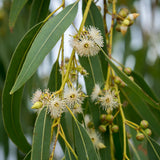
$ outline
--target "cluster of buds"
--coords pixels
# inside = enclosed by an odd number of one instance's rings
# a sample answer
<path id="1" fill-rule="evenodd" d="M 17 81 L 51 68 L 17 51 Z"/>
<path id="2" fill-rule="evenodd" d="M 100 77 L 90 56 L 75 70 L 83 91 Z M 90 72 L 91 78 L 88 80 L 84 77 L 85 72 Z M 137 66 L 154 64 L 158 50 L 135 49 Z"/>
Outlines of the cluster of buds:
<path id="1" fill-rule="evenodd" d="M 83 112 L 81 106 L 85 97 L 86 97 L 84 93 L 80 90 L 80 88 L 77 90 L 73 88 L 66 88 L 64 91 L 64 92 L 63 96 L 57 95 L 54 93 L 49 92 L 49 90 L 46 90 L 42 91 L 39 89 L 33 94 L 32 101 L 33 104 L 32 109 L 36 109 L 39 111 L 44 107 L 48 107 L 49 112 L 51 117 L 54 119 L 55 119 L 61 116 L 62 113 L 66 111 L 66 107 L 64 106 L 68 106 L 73 112 L 74 113 L 81 113 Z"/>
<path id="2" fill-rule="evenodd" d="M 70 67 L 69 78 L 72 82 L 75 82 L 76 81 L 78 77 L 78 73 L 79 73 L 84 76 L 87 76 L 88 74 L 86 70 L 80 65 L 77 64 L 76 67 L 73 63 Z M 64 75 L 65 75 L 68 67 L 69 58 L 65 58 L 65 65 L 63 66 L 61 66 L 60 71 L 61 75 L 62 73 L 62 69 L 64 71 Z"/>
<path id="3" fill-rule="evenodd" d="M 107 126 L 110 125 L 111 125 L 111 129 L 113 133 L 117 133 L 119 130 L 119 126 L 114 124 L 113 122 L 114 118 L 112 114 L 101 114 L 100 117 L 100 121 L 101 123 L 99 127 L 99 131 L 103 133 L 105 133 L 107 129 Z"/>
<path id="4" fill-rule="evenodd" d="M 117 23 L 116 30 L 120 32 L 124 35 L 126 34 L 128 27 L 132 25 L 134 22 L 134 20 L 140 15 L 137 13 L 129 13 L 129 10 L 126 8 L 121 8 L 121 9 L 118 14 L 117 19 Z"/>
<path id="5" fill-rule="evenodd" d="M 143 129 L 145 133 L 147 136 L 151 136 L 152 132 L 151 129 L 148 128 L 149 124 L 148 121 L 144 120 L 143 119 L 140 123 L 140 127 L 138 131 L 137 132 L 136 138 L 138 141 L 142 141 L 144 138 L 144 134 L 141 132 L 139 131 Z"/>
<path id="6" fill-rule="evenodd" d="M 131 68 L 127 67 L 123 69 L 125 70 L 121 69 L 123 68 L 119 66 L 118 68 L 122 71 L 128 76 L 130 80 L 134 81 L 134 78 L 130 75 L 132 71 Z M 114 83 L 118 84 L 120 87 L 125 87 L 126 85 L 124 81 L 119 77 L 118 76 L 114 76 L 113 79 L 114 79 Z"/>
<path id="7" fill-rule="evenodd" d="M 102 91 L 99 85 L 97 84 L 96 84 L 91 95 L 91 97 L 92 101 L 96 101 L 96 103 L 99 103 L 103 109 L 104 110 L 108 113 L 110 113 L 114 110 L 113 109 L 118 107 L 119 105 L 118 101 L 117 94 L 114 88 L 111 88 L 106 90 L 105 87 Z"/>
<path id="8" fill-rule="evenodd" d="M 85 124 L 87 131 L 88 134 L 91 139 L 92 142 L 95 147 L 95 148 L 99 150 L 100 149 L 106 148 L 107 147 L 103 144 L 100 134 L 95 130 L 93 122 L 90 117 L 89 115 L 85 115 L 84 120 L 85 120 Z"/>

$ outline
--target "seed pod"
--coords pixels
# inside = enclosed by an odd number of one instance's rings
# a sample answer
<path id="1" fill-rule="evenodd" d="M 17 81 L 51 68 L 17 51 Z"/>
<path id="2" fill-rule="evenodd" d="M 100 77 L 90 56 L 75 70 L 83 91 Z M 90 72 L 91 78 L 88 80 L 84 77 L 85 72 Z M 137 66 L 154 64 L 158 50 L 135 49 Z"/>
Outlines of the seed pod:
<path id="1" fill-rule="evenodd" d="M 114 77 L 114 81 L 116 84 L 120 84 L 121 80 L 120 77 L 116 76 Z"/>
<path id="2" fill-rule="evenodd" d="M 149 125 L 148 121 L 144 120 L 143 119 L 140 123 L 141 128 L 146 129 Z"/>
<path id="3" fill-rule="evenodd" d="M 137 132 L 136 138 L 138 141 L 142 141 L 144 139 L 144 135 L 143 134 L 139 132 L 138 134 Z"/>
<path id="4" fill-rule="evenodd" d="M 107 123 L 106 118 L 106 114 L 101 114 L 100 116 L 100 120 L 102 124 L 106 124 Z"/>

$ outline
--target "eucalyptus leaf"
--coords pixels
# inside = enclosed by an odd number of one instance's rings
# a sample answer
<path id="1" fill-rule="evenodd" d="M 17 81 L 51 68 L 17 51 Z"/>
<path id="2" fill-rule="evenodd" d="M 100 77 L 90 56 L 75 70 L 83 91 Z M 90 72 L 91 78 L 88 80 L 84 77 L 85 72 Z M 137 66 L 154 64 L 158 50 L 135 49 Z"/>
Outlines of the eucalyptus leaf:
<path id="1" fill-rule="evenodd" d="M 75 121 L 73 120 L 74 135 L 75 145 L 76 150 L 78 157 L 79 160 L 83 160 L 87 159 L 87 160 L 91 159 L 94 160 L 98 160 L 99 158 L 96 152 L 92 142 L 89 136 L 86 131 L 78 121 Z"/>
<path id="2" fill-rule="evenodd" d="M 5 129 L 8 135 L 11 139 L 17 146 L 22 152 L 27 153 L 30 149 L 31 148 L 26 139 L 23 132 L 22 131 L 20 121 L 20 107 L 23 88 L 20 88 L 18 91 L 11 95 L 9 93 L 16 79 L 23 64 L 29 49 L 38 32 L 40 28 L 40 27 L 44 24 L 40 23 L 29 30 L 22 39 L 18 45 L 14 53 L 13 54 L 8 70 L 6 78 L 2 96 L 2 110 L 3 118 Z"/>
<path id="3" fill-rule="evenodd" d="M 31 153 L 31 160 L 48 160 L 50 155 L 49 151 L 50 145 L 51 128 L 52 124 L 52 120 L 49 114 L 48 113 L 48 108 L 44 107 L 40 112 L 38 115 L 36 120 L 34 129 L 33 134 L 32 150 Z"/>
<path id="4" fill-rule="evenodd" d="M 14 26 L 18 16 L 20 12 L 28 0 L 13 0 L 11 7 L 9 18 L 9 26 L 11 30 Z"/>
<path id="5" fill-rule="evenodd" d="M 11 95 L 27 82 L 28 79 L 34 74 L 38 67 L 42 62 L 45 57 L 51 50 L 60 38 L 65 31 L 70 25 L 73 21 L 75 17 L 77 12 L 78 2 L 75 2 L 75 3 L 68 6 L 62 11 L 57 15 L 48 20 L 49 21 L 44 25 L 34 41 L 30 49 L 23 66 L 21 71 L 11 91 Z"/>
<path id="6" fill-rule="evenodd" d="M 50 0 L 33 0 L 30 14 L 29 24 L 29 28 L 33 26 L 39 22 L 44 20 L 46 17 L 49 11 L 48 8 L 49 8 Z"/>
<path id="7" fill-rule="evenodd" d="M 156 102 L 145 92 L 134 82 L 130 79 L 129 78 L 129 77 L 118 68 L 117 67 L 110 59 L 104 51 L 103 52 L 106 56 L 106 58 L 108 62 L 111 66 L 113 69 L 122 80 L 127 84 L 130 89 L 134 92 L 146 102 L 150 104 L 151 106 L 156 108 L 159 109 L 160 109 L 160 104 Z"/>

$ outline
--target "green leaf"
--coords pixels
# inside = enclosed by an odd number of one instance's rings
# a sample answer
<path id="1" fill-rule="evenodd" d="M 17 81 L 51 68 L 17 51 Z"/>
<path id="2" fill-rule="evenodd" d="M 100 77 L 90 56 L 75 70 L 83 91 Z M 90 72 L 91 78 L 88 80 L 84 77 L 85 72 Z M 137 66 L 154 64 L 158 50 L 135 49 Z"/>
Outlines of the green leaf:
<path id="1" fill-rule="evenodd" d="M 151 89 L 145 81 L 144 78 L 134 71 L 132 71 L 131 76 L 133 77 L 135 82 L 146 92 L 149 96 L 157 102 L 159 101 Z"/>
<path id="2" fill-rule="evenodd" d="M 48 10 L 50 2 L 50 0 L 33 0 L 32 5 L 30 16 L 29 23 L 29 28 L 33 26 L 39 22 L 44 20 L 46 17 L 49 11 Z"/>
<path id="3" fill-rule="evenodd" d="M 92 4 L 91 4 L 89 12 L 85 23 L 85 27 L 90 26 L 94 26 L 100 30 L 102 34 L 103 38 L 104 44 L 103 50 L 107 53 L 106 39 L 104 25 L 102 16 L 99 10 L 93 1 Z M 100 52 L 98 56 L 99 56 L 102 67 L 102 69 L 104 77 L 106 77 L 107 73 L 107 65 L 108 67 L 107 63 L 108 65 L 107 61 L 103 60 L 105 59 L 105 56 Z M 86 0 L 83 0 L 83 11 L 84 11 L 87 4 Z"/>
<path id="4" fill-rule="evenodd" d="M 70 149 L 66 147 L 65 150 L 65 160 L 76 160 L 74 156 L 70 150 L 68 150 Z"/>
<path id="5" fill-rule="evenodd" d="M 62 80 L 61 79 L 62 77 L 60 73 L 60 69 L 58 59 L 54 64 L 52 68 L 52 69 L 49 80 L 48 85 L 48 89 L 49 87 L 50 91 L 54 91 L 58 90 L 61 86 L 61 82 Z"/>
<path id="6" fill-rule="evenodd" d="M 148 136 L 149 140 L 147 144 L 147 147 L 148 151 L 149 159 L 155 160 L 159 160 L 160 158 L 160 146 L 155 140 L 150 137 L 149 138 Z"/>
<path id="7" fill-rule="evenodd" d="M 130 89 L 134 92 L 146 102 L 153 106 L 154 107 L 158 109 L 160 109 L 160 107 L 159 103 L 155 102 L 150 96 L 139 87 L 136 83 L 129 79 L 129 77 L 119 69 L 116 67 L 116 66 L 110 59 L 106 54 L 107 53 L 103 53 L 106 55 L 106 58 L 108 62 L 120 78 L 127 84 Z"/>
<path id="8" fill-rule="evenodd" d="M 160 122 L 152 112 L 152 110 L 150 110 L 149 106 L 145 103 L 144 102 L 139 96 L 130 90 L 130 88 L 126 86 L 122 89 L 121 90 L 123 94 L 131 105 L 132 105 L 133 109 L 139 114 L 141 118 L 146 120 L 148 121 L 151 128 L 155 134 L 160 135 L 160 127 L 158 127 Z"/>
<path id="9" fill-rule="evenodd" d="M 4 87 L 3 91 L 2 100 L 3 109 L 2 107 L 3 118 L 5 129 L 8 135 L 11 139 L 17 146 L 19 149 L 25 153 L 27 153 L 30 149 L 31 148 L 26 139 L 22 131 L 20 121 L 20 106 L 23 88 L 21 88 L 11 96 L 9 93 L 14 83 L 23 64 L 26 57 L 28 51 L 33 41 L 39 30 L 39 29 L 42 25 L 42 23 L 40 23 L 27 32 L 25 36 L 22 39 L 16 49 L 11 60 L 8 70 Z"/>
<path id="10" fill-rule="evenodd" d="M 79 160 L 83 160 L 88 159 L 97 160 L 99 159 L 92 142 L 89 136 L 86 131 L 78 121 L 74 121 L 73 119 L 74 136 L 75 140 L 75 146 L 78 157 Z"/>
<path id="11" fill-rule="evenodd" d="M 51 131 L 52 121 L 50 115 L 48 113 L 48 108 L 44 107 L 40 112 L 38 115 L 36 120 L 34 129 L 33 134 L 32 150 L 31 153 L 31 160 L 48 160 L 50 155 L 49 156 L 50 141 Z"/>
<path id="12" fill-rule="evenodd" d="M 65 31 L 73 21 L 76 15 L 78 6 L 77 3 L 79 2 L 75 2 L 74 4 L 67 6 L 64 10 L 54 17 L 52 18 L 44 25 L 34 41 L 30 49 L 23 66 L 21 71 L 11 91 L 11 95 L 12 94 L 27 82 L 28 79 L 34 74 L 38 67 L 42 62 L 45 57 L 51 50 Z"/>
<path id="13" fill-rule="evenodd" d="M 11 7 L 9 18 L 9 26 L 11 30 L 14 26 L 18 16 L 20 12 L 28 0 L 13 0 Z"/>

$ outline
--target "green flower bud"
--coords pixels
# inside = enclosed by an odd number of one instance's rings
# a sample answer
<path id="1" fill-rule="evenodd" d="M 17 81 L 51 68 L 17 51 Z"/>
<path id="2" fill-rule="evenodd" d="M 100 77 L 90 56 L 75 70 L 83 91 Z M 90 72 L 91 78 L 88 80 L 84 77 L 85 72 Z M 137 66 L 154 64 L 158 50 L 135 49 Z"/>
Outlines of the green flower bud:
<path id="1" fill-rule="evenodd" d="M 88 128 L 94 128 L 94 126 L 93 122 L 90 121 L 87 125 Z"/>
<path id="2" fill-rule="evenodd" d="M 43 104 L 42 102 L 38 101 L 37 103 L 36 101 L 32 107 L 32 109 L 37 109 L 42 108 Z"/>
<path id="3" fill-rule="evenodd" d="M 120 32 L 122 30 L 120 28 L 121 24 L 117 24 L 116 27 L 116 31 Z"/>
<path id="4" fill-rule="evenodd" d="M 106 121 L 110 123 L 112 123 L 114 118 L 113 115 L 109 114 L 107 114 L 106 117 Z"/>
<path id="5" fill-rule="evenodd" d="M 144 135 L 143 134 L 139 132 L 138 134 L 137 132 L 136 138 L 138 141 L 142 141 L 144 139 Z"/>
<path id="6" fill-rule="evenodd" d="M 100 116 L 100 120 L 102 124 L 106 124 L 107 123 L 106 118 L 106 114 L 101 114 Z"/>
<path id="7" fill-rule="evenodd" d="M 127 133 L 127 138 L 130 139 L 132 137 L 130 133 L 128 131 Z"/>
<path id="8" fill-rule="evenodd" d="M 123 25 L 128 26 L 129 26 L 130 22 L 128 19 L 124 19 L 122 23 Z"/>
<path id="9" fill-rule="evenodd" d="M 124 72 L 128 75 L 130 75 L 132 71 L 131 68 L 127 67 L 124 69 Z"/>
<path id="10" fill-rule="evenodd" d="M 128 13 L 129 15 L 129 10 L 126 8 L 121 8 L 118 14 L 120 14 L 118 15 L 124 18 L 127 17 Z"/>
<path id="11" fill-rule="evenodd" d="M 120 84 L 121 80 L 120 77 L 116 76 L 114 77 L 114 81 L 116 84 Z"/>
<path id="12" fill-rule="evenodd" d="M 145 128 L 145 133 L 149 136 L 153 135 L 152 134 L 152 133 L 151 129 L 147 128 L 146 130 Z"/>
<path id="13" fill-rule="evenodd" d="M 106 132 L 106 126 L 104 125 L 100 125 L 99 127 L 99 131 L 103 133 Z"/>
<path id="14" fill-rule="evenodd" d="M 119 130 L 119 126 L 117 125 L 113 125 L 112 128 L 112 132 L 117 133 Z"/>
<path id="15" fill-rule="evenodd" d="M 140 123 L 140 127 L 144 129 L 146 129 L 149 125 L 148 121 L 144 120 L 143 119 Z"/>
<path id="16" fill-rule="evenodd" d="M 131 76 L 129 76 L 129 79 L 132 81 L 134 81 L 134 78 Z"/>
<path id="17" fill-rule="evenodd" d="M 121 87 L 125 87 L 126 86 L 125 82 L 121 80 L 120 85 Z"/>

